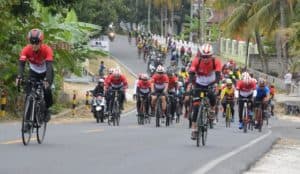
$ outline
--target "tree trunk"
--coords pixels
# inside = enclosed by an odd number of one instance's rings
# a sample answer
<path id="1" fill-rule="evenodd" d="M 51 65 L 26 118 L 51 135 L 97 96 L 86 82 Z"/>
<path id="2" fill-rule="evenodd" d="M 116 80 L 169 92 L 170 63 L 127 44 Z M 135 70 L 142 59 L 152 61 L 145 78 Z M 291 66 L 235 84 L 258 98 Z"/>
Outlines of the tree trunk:
<path id="1" fill-rule="evenodd" d="M 284 43 L 283 38 L 280 33 L 279 36 L 280 41 L 278 46 L 278 48 L 276 44 L 276 48 L 281 50 L 280 58 L 281 64 L 281 74 L 283 77 L 284 73 L 288 70 L 288 55 L 287 42 L 285 42 Z M 280 0 L 280 29 L 283 29 L 287 26 L 286 15 L 287 17 L 286 12 L 286 0 Z M 277 56 L 278 58 L 278 55 Z"/>
<path id="2" fill-rule="evenodd" d="M 171 29 L 170 30 L 172 35 L 174 32 L 174 4 L 172 4 L 171 13 Z"/>
<path id="3" fill-rule="evenodd" d="M 168 10 L 167 5 L 165 5 L 164 10 L 164 18 L 165 24 L 164 22 L 165 30 L 164 28 L 165 32 L 165 37 L 167 35 L 169 30 L 168 29 L 169 23 Z"/>
<path id="4" fill-rule="evenodd" d="M 248 68 L 249 56 L 249 49 L 250 37 L 248 37 L 246 43 L 246 47 L 245 58 L 246 56 L 245 63 L 245 68 L 247 69 Z"/>
<path id="5" fill-rule="evenodd" d="M 151 23 L 151 1 L 149 0 L 148 5 L 148 32 L 151 32 L 151 25 L 150 27 Z"/>
<path id="6" fill-rule="evenodd" d="M 264 73 L 268 73 L 269 72 L 268 61 L 265 55 L 264 50 L 262 43 L 261 37 L 258 30 L 256 28 L 255 32 L 255 36 L 258 50 L 260 59 L 261 59 L 262 63 L 263 71 Z"/>
<path id="7" fill-rule="evenodd" d="M 161 36 L 165 36 L 164 33 L 164 17 L 163 8 L 162 6 L 160 10 L 161 22 Z"/>

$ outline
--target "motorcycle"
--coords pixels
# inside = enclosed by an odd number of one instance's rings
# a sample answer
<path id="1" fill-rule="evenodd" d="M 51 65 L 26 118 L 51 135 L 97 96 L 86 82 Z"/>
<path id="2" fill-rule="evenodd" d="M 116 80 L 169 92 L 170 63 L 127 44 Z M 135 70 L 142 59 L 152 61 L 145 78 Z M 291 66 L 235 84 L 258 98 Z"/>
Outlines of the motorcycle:
<path id="1" fill-rule="evenodd" d="M 106 102 L 104 96 L 98 95 L 97 97 L 93 97 L 92 102 L 92 111 L 94 115 L 94 116 L 96 119 L 97 123 L 101 122 L 102 124 L 104 121 L 105 117 L 104 113 L 106 108 Z"/>

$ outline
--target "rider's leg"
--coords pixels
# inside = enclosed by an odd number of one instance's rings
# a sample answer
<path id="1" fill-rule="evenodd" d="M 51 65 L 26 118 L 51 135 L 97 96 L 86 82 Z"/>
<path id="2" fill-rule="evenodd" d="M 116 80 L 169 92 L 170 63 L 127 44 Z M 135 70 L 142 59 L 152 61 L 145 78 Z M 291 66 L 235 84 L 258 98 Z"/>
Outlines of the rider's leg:
<path id="1" fill-rule="evenodd" d="M 162 101 L 162 111 L 165 116 L 166 113 L 166 107 L 167 105 L 166 96 L 163 96 L 161 97 Z"/>
<path id="2" fill-rule="evenodd" d="M 156 113 L 155 112 L 155 108 L 157 99 L 157 96 L 153 95 L 151 97 L 151 106 L 152 114 Z"/>

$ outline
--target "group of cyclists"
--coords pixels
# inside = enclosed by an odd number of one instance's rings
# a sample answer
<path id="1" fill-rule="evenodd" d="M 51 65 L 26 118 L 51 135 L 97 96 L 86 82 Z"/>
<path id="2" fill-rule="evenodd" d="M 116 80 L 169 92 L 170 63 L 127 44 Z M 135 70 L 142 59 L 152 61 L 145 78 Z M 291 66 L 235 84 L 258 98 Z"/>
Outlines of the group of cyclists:
<path id="1" fill-rule="evenodd" d="M 168 102 L 172 102 L 167 97 L 171 95 L 180 95 L 182 110 L 185 118 L 191 119 L 192 123 L 192 139 L 195 139 L 197 114 L 200 103 L 199 95 L 202 90 L 207 91 L 207 95 L 210 105 L 210 116 L 215 125 L 218 109 L 219 102 L 222 105 L 223 117 L 225 117 L 226 107 L 229 103 L 232 115 L 231 122 L 234 122 L 235 108 L 235 103 L 238 103 L 238 111 L 239 129 L 243 129 L 244 125 L 243 118 L 243 107 L 245 102 L 249 101 L 251 114 L 255 117 L 254 108 L 259 107 L 261 102 L 264 108 L 266 108 L 275 95 L 275 88 L 273 84 L 268 84 L 264 78 L 255 79 L 252 74 L 245 69 L 240 69 L 232 59 L 231 59 L 223 65 L 220 59 L 214 55 L 213 46 L 207 43 L 201 46 L 196 54 L 195 58 L 178 59 L 188 54 L 191 58 L 191 52 L 190 48 L 185 49 L 184 47 L 176 48 L 176 43 L 169 39 L 168 40 L 167 54 L 170 58 L 170 64 L 166 69 L 164 62 L 158 65 L 154 74 L 148 74 L 146 73 L 140 74 L 135 90 L 137 96 L 141 95 L 149 99 L 147 110 L 147 114 L 154 116 L 154 110 L 156 103 L 157 95 L 161 95 L 163 116 L 164 118 L 168 114 L 174 119 L 173 109 L 170 114 L 165 111 Z M 149 37 L 147 41 L 139 41 L 147 44 L 152 43 L 151 48 L 160 51 L 161 45 L 157 44 L 157 41 Z M 253 118 L 255 129 L 261 126 L 255 118 Z M 137 109 L 140 104 L 139 97 L 137 97 Z M 189 107 L 189 100 L 192 100 L 192 108 Z M 179 60 L 181 60 L 182 68 L 179 68 Z M 274 107 L 271 107 L 271 115 L 274 115 L 273 111 Z M 178 54 L 179 51 L 181 56 L 173 56 Z M 190 118 L 187 117 L 192 113 Z"/>
<path id="2" fill-rule="evenodd" d="M 223 116 L 226 112 L 227 104 L 231 104 L 232 122 L 234 119 L 234 108 L 236 98 L 238 102 L 239 130 L 243 128 L 244 124 L 242 117 L 244 102 L 248 100 L 252 103 L 250 110 L 253 112 L 255 107 L 260 107 L 260 102 L 265 107 L 269 104 L 275 94 L 275 90 L 274 85 L 268 85 L 265 79 L 261 78 L 256 79 L 246 69 L 242 70 L 238 68 L 234 61 L 230 60 L 222 66 L 222 62 L 214 53 L 213 46 L 207 43 L 203 44 L 198 50 L 194 59 L 190 48 L 177 48 L 175 42 L 169 39 L 167 46 L 152 38 L 150 34 L 135 35 L 136 36 L 136 43 L 138 50 L 143 49 L 145 61 L 151 62 L 151 57 L 159 56 L 163 57 L 159 62 L 154 65 L 155 71 L 152 73 L 141 73 L 138 78 L 135 85 L 135 94 L 134 96 L 137 100 L 137 107 L 138 113 L 141 103 L 141 98 L 144 98 L 146 102 L 145 114 L 149 116 L 154 116 L 154 111 L 157 104 L 158 95 L 161 100 L 162 118 L 171 117 L 171 119 L 175 119 L 176 98 L 180 99 L 181 112 L 186 118 L 191 119 L 192 139 L 195 139 L 197 128 L 197 115 L 200 103 L 200 95 L 201 91 L 207 91 L 207 96 L 209 100 L 209 113 L 210 117 L 215 123 L 218 112 L 218 108 L 219 100 L 223 107 Z M 19 73 L 15 83 L 19 84 L 23 77 L 25 63 L 28 59 L 30 69 L 29 74 L 30 78 L 38 79 L 44 82 L 45 92 L 45 122 L 50 121 L 50 114 L 48 108 L 53 104 L 51 89 L 50 87 L 53 81 L 53 69 L 52 65 L 53 59 L 53 52 L 50 47 L 42 43 L 44 38 L 43 32 L 38 29 L 32 29 L 28 34 L 27 38 L 29 43 L 21 52 L 19 60 Z M 106 77 L 100 78 L 97 85 L 93 91 L 93 96 L 96 97 L 100 95 L 105 97 L 107 105 L 105 113 L 109 114 L 111 111 L 109 104 L 112 99 L 113 91 L 118 91 L 119 95 L 120 110 L 124 110 L 124 103 L 126 99 L 126 91 L 128 87 L 128 82 L 126 76 L 121 73 L 120 69 L 116 68 L 110 68 Z M 165 66 L 167 57 L 170 57 L 170 66 Z M 258 123 L 255 118 L 255 128 L 260 128 Z M 171 103 L 171 110 L 167 109 L 168 102 Z M 27 85 L 27 95 L 30 91 L 31 87 Z M 182 67 L 179 69 L 179 60 L 181 60 Z M 271 112 L 273 116 L 273 107 Z M 192 103 L 191 108 L 189 103 Z"/>

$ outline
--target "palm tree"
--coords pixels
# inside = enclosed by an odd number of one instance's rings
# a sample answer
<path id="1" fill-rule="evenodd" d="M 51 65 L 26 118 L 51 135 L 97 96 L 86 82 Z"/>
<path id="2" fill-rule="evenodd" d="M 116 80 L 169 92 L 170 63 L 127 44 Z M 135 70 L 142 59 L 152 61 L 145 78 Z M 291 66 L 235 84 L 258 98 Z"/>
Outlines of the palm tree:
<path id="1" fill-rule="evenodd" d="M 160 25 L 161 30 L 161 34 L 163 37 L 164 33 L 164 22 L 163 24 L 164 18 L 163 10 L 164 2 L 166 0 L 153 0 L 153 4 L 156 8 L 160 9 L 160 13 L 161 21 L 160 20 L 161 27 Z"/>

